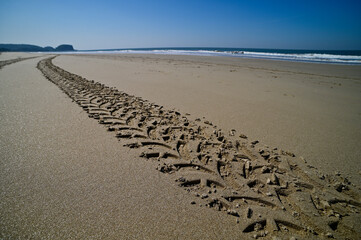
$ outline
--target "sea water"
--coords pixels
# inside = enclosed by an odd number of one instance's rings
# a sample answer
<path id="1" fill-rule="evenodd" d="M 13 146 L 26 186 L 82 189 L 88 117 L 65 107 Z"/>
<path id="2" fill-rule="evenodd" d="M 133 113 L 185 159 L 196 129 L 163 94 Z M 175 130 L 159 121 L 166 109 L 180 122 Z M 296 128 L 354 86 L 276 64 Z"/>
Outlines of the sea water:
<path id="1" fill-rule="evenodd" d="M 75 53 L 87 53 L 118 54 L 122 53 L 143 54 L 157 54 L 180 55 L 214 56 L 223 56 L 236 57 L 251 58 L 270 59 L 290 61 L 312 62 L 321 63 L 356 64 L 361 64 L 361 50 L 301 50 L 279 49 L 265 49 L 243 48 L 135 48 L 131 49 L 111 49 L 89 50 L 79 50 Z"/>

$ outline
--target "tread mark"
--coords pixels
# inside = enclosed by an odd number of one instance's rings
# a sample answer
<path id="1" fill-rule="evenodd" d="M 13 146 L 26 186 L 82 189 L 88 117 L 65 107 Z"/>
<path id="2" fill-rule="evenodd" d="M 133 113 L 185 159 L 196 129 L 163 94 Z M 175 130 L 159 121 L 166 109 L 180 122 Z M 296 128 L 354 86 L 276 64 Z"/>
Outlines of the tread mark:
<path id="1" fill-rule="evenodd" d="M 246 196 L 226 196 L 228 197 L 224 197 L 227 201 L 232 202 L 235 200 L 248 200 L 256 202 L 261 203 L 274 208 L 277 207 L 275 204 L 265 200 L 258 198 Z"/>
<path id="2" fill-rule="evenodd" d="M 246 223 L 245 232 L 250 232 L 263 229 L 271 230 L 281 230 L 287 227 L 294 229 L 304 236 L 314 234 L 325 235 L 331 230 L 334 238 L 358 238 L 358 231 L 350 228 L 342 221 L 359 213 L 361 205 L 359 192 L 356 187 L 344 179 L 336 176 L 327 175 L 319 180 L 319 170 L 310 169 L 292 154 L 276 149 L 272 149 L 261 145 L 258 141 L 248 142 L 247 138 L 224 134 L 221 130 L 207 120 L 189 120 L 183 115 L 176 111 L 163 109 L 163 107 L 96 82 L 68 72 L 54 65 L 51 57 L 38 62 L 37 67 L 49 81 L 56 85 L 85 111 L 89 117 L 99 120 L 99 124 L 106 124 L 109 131 L 115 131 L 117 137 L 127 141 L 133 138 L 141 138 L 146 140 L 123 144 L 131 148 L 148 147 L 153 152 L 143 152 L 141 156 L 147 158 L 157 158 L 161 165 L 158 170 L 166 174 L 172 174 L 179 176 L 180 186 L 186 187 L 186 191 L 204 195 L 204 200 L 209 202 L 208 206 L 218 209 L 226 209 L 228 214 L 236 217 L 240 217 L 239 213 L 233 209 L 240 203 L 237 199 L 242 199 L 248 207 L 245 216 Z M 340 211 L 342 217 L 337 220 L 328 221 L 328 216 Z M 295 210 L 299 212 L 307 207 L 311 207 L 310 211 L 303 211 L 302 215 L 290 213 Z M 175 153 L 154 150 L 159 147 L 169 149 Z M 173 163 L 168 158 L 178 159 L 185 163 Z M 305 232 L 300 225 L 306 225 L 308 229 L 317 229 Z M 258 203 L 248 205 L 246 201 L 252 201 Z M 184 179 L 188 175 L 195 175 L 191 178 Z M 241 191 L 243 195 L 236 195 Z M 261 219 L 253 221 L 257 217 Z"/>

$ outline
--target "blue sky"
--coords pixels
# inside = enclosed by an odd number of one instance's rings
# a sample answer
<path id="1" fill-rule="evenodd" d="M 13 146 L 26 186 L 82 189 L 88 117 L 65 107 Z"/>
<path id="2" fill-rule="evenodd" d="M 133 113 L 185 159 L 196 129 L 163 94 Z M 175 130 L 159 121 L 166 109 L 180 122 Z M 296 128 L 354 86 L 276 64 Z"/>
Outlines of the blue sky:
<path id="1" fill-rule="evenodd" d="M 283 0 L 241 0 L 237 1 L 193 0 L 136 0 L 122 1 L 90 0 L 84 1 L 52 0 L 0 0 L 0 43 L 25 43 L 43 46 L 56 46 L 63 43 L 73 44 L 76 49 L 99 49 L 149 47 L 234 47 L 257 48 L 307 49 L 361 49 L 361 1 L 342 0 Z"/>

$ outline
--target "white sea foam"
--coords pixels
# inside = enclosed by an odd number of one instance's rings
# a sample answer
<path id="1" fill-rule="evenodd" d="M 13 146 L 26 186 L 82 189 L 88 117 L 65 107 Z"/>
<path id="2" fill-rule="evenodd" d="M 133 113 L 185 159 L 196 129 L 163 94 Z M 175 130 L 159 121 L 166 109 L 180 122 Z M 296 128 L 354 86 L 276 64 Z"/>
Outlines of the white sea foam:
<path id="1" fill-rule="evenodd" d="M 288 59 L 309 60 L 308 61 L 312 60 L 317 61 L 339 61 L 361 63 L 361 56 L 343 55 L 322 54 L 311 53 L 301 54 L 292 54 L 274 53 L 254 52 L 244 52 L 245 55 L 251 55 L 258 56 L 275 58 Z"/>
<path id="2" fill-rule="evenodd" d="M 291 53 L 264 52 L 238 51 L 224 51 L 202 50 L 190 50 L 168 49 L 150 49 L 148 50 L 113 50 L 87 51 L 69 52 L 73 54 L 76 53 L 103 54 L 124 54 L 128 53 L 135 54 L 155 54 L 178 55 L 187 55 L 210 56 L 230 56 L 235 57 L 258 58 L 269 59 L 282 60 L 295 61 L 318 62 L 336 63 L 349 64 L 361 64 L 361 56 L 345 55 L 322 54 L 316 53 L 303 53 L 299 54 Z"/>

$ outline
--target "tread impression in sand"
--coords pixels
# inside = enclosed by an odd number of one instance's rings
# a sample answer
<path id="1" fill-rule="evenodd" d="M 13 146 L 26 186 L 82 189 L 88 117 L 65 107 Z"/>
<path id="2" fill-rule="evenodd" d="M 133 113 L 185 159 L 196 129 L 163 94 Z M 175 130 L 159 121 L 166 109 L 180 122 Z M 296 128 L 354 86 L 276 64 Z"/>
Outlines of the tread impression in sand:
<path id="1" fill-rule="evenodd" d="M 255 238 L 269 236 L 285 235 L 309 238 L 356 238 L 361 230 L 352 228 L 349 223 L 360 217 L 361 206 L 357 188 L 346 179 L 338 175 L 326 175 L 306 163 L 304 159 L 297 157 L 293 154 L 279 149 L 263 146 L 257 141 L 250 142 L 246 136 L 237 134 L 235 130 L 225 133 L 208 121 L 203 119 L 188 120 L 187 114 L 182 114 L 174 110 L 167 110 L 158 105 L 96 82 L 68 72 L 52 64 L 53 57 L 39 61 L 37 66 L 47 79 L 55 84 L 85 111 L 90 116 L 106 127 L 109 132 L 115 135 L 125 147 L 142 149 L 140 157 L 159 162 L 157 169 L 165 174 L 171 174 L 179 186 L 194 196 L 192 203 L 211 208 L 232 216 L 245 234 Z"/>

